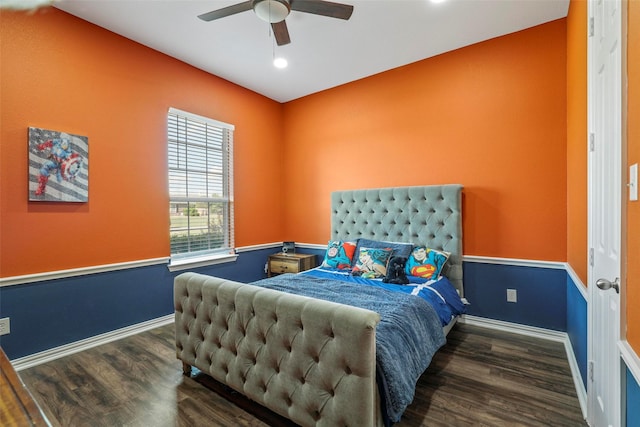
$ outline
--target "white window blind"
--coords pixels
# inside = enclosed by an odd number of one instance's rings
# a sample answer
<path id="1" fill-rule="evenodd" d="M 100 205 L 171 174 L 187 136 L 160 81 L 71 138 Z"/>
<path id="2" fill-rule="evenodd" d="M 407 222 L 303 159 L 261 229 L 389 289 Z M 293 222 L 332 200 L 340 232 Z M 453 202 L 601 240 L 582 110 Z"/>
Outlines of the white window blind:
<path id="1" fill-rule="evenodd" d="M 172 260 L 177 258 L 198 257 L 216 253 L 227 254 L 233 251 L 234 244 L 233 195 L 233 134 L 234 126 L 172 108 L 168 111 L 168 172 L 170 208 L 170 236 Z"/>

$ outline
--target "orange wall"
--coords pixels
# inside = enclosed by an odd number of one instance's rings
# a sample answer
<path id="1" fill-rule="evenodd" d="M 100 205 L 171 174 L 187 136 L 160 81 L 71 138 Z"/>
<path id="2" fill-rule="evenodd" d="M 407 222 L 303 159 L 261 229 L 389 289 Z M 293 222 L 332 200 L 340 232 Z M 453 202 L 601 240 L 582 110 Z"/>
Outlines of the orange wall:
<path id="1" fill-rule="evenodd" d="M 568 262 L 586 284 L 587 209 L 586 180 L 586 2 L 573 0 L 567 18 L 452 52 L 282 105 L 52 8 L 30 13 L 1 11 L 0 25 L 0 277 L 168 256 L 165 112 L 171 106 L 235 124 L 235 161 L 236 245 L 241 246 L 291 239 L 322 244 L 329 238 L 329 192 L 342 189 L 458 182 L 465 185 L 464 254 Z M 27 129 L 30 125 L 89 136 L 90 150 L 90 202 L 82 204 L 27 202 Z M 640 97 L 640 4 L 631 0 L 628 4 L 628 164 L 640 163 Z M 631 309 L 640 305 L 640 203 L 627 203 L 628 222 L 627 245 L 627 340 L 640 349 L 640 313 Z"/>
<path id="2" fill-rule="evenodd" d="M 2 169 L 0 186 L 2 205 L 0 275 L 8 276 L 164 256 L 170 251 L 164 230 L 167 226 L 165 114 L 170 105 L 236 124 L 236 244 L 240 246 L 290 239 L 321 244 L 329 238 L 329 192 L 340 189 L 456 182 L 465 184 L 465 254 L 560 261 L 567 259 L 567 159 L 566 48 L 564 19 L 448 53 L 282 105 L 58 11 L 50 8 L 34 14 L 3 12 L 1 16 L 2 93 L 1 106 Z M 26 178 L 27 174 L 26 137 L 28 125 L 88 135 L 90 146 L 90 202 L 85 204 L 28 203 Z M 57 221 L 63 221 L 75 238 L 61 255 Z M 261 211 L 259 218 L 252 215 L 257 205 Z M 67 212 L 78 213 L 69 222 Z M 282 169 L 291 180 L 282 180 Z"/>
<path id="3" fill-rule="evenodd" d="M 55 9 L 51 8 L 32 13 L 2 11 L 0 15 L 1 65 L 0 138 L 2 149 L 0 168 L 0 273 L 2 277 L 169 256 L 166 139 L 166 114 L 170 106 L 235 124 L 235 173 L 236 243 L 240 246 L 281 240 L 282 231 L 282 206 L 280 144 L 282 137 L 282 105 Z M 27 131 L 29 125 L 89 136 L 89 202 L 80 204 L 28 202 Z"/>
<path id="4" fill-rule="evenodd" d="M 628 165 L 640 162 L 640 103 L 640 1 L 628 1 L 627 66 L 628 78 L 628 107 L 627 118 L 628 122 L 627 137 L 627 149 Z M 627 339 L 638 354 L 640 354 L 640 312 L 637 308 L 640 304 L 640 201 L 627 202 L 627 285 L 626 289 L 627 325 Z"/>
<path id="5" fill-rule="evenodd" d="M 330 193 L 335 190 L 410 185 L 457 183 L 464 184 L 464 254 L 473 255 L 559 261 L 565 261 L 567 256 L 567 204 L 566 19 L 550 23 L 444 54 L 285 104 L 285 168 L 290 179 L 286 181 L 285 234 L 303 242 L 324 243 L 330 237 L 329 204 Z"/>
<path id="6" fill-rule="evenodd" d="M 587 168 L 587 60 L 587 1 L 571 1 L 567 21 L 567 203 L 567 261 L 585 285 L 587 284 L 587 271 L 588 223 L 587 186 L 588 181 Z"/>

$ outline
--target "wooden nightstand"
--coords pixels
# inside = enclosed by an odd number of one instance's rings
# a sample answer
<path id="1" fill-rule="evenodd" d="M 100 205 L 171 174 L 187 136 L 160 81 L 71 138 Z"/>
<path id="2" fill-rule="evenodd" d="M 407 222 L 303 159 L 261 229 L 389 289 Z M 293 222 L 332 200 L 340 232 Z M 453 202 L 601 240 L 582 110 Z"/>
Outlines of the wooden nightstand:
<path id="1" fill-rule="evenodd" d="M 316 256 L 311 254 L 288 254 L 279 253 L 268 256 L 268 277 L 284 273 L 297 273 L 316 267 Z"/>

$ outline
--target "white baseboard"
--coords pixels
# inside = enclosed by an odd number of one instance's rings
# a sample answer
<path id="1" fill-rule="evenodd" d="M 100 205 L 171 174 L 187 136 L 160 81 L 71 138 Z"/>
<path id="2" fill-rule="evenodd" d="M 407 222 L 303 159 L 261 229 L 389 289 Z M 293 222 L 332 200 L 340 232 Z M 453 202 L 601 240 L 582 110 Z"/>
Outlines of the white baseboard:
<path id="1" fill-rule="evenodd" d="M 570 339 L 569 339 L 568 334 L 564 342 L 567 359 L 569 363 L 576 391 L 579 401 L 584 419 L 586 420 L 588 415 L 588 398 L 587 391 L 582 379 L 578 364 Z"/>
<path id="2" fill-rule="evenodd" d="M 11 362 L 16 371 L 22 370 L 85 350 L 155 328 L 173 323 L 175 318 L 175 314 L 170 314 L 165 316 L 140 323 L 78 341 L 13 360 Z"/>
<path id="3" fill-rule="evenodd" d="M 569 337 L 567 333 L 508 322 L 491 319 L 468 315 L 463 315 L 459 321 L 462 323 L 508 332 L 559 342 L 563 343 L 571 371 L 574 384 L 583 416 L 586 420 L 587 416 L 587 391 L 583 383 L 579 367 Z"/>
<path id="4" fill-rule="evenodd" d="M 498 330 L 506 332 L 510 332 L 528 336 L 550 340 L 558 342 L 564 342 L 567 336 L 567 333 L 525 325 L 475 316 L 466 314 L 461 316 L 461 322 L 469 324 Z"/>

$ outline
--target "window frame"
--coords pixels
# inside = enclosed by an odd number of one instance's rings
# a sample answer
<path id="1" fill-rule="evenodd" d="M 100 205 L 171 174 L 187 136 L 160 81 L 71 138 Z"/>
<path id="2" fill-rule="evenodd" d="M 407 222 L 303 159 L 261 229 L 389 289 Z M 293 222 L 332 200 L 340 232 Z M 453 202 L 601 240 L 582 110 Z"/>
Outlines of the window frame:
<path id="1" fill-rule="evenodd" d="M 208 207 L 212 203 L 223 203 L 223 246 L 219 248 L 210 248 L 203 250 L 189 250 L 179 253 L 170 252 L 169 270 L 174 271 L 234 261 L 238 258 L 235 250 L 234 225 L 233 168 L 233 133 L 235 129 L 233 125 L 171 107 L 168 111 L 166 117 L 167 131 L 167 169 L 170 217 L 173 204 L 207 203 Z M 194 161 L 189 162 L 188 146 L 200 145 L 199 150 L 205 150 L 208 154 L 218 151 L 221 159 L 222 173 L 218 174 L 206 170 L 204 174 L 208 192 L 209 178 L 219 175 L 223 195 L 189 195 L 188 182 L 195 183 L 195 175 L 202 175 L 201 171 L 197 173 Z M 188 134 L 189 129 L 193 130 L 197 127 L 203 127 L 206 131 L 210 128 L 222 134 L 219 144 L 212 147 L 209 143 L 217 141 L 206 138 L 195 143 L 196 137 L 189 139 Z M 184 193 L 179 196 L 171 193 L 172 183 L 176 184 L 176 172 L 184 175 L 185 184 Z M 171 149 L 179 150 L 184 149 L 182 165 L 178 159 L 172 160 Z M 180 132 L 178 121 L 182 121 L 185 126 L 182 140 L 174 136 Z M 174 230 L 169 217 L 169 235 L 170 239 Z M 190 221 L 187 221 L 187 235 L 191 234 Z M 193 238 L 187 237 L 187 244 L 191 246 Z M 190 172 L 192 180 L 188 180 Z"/>

